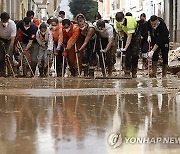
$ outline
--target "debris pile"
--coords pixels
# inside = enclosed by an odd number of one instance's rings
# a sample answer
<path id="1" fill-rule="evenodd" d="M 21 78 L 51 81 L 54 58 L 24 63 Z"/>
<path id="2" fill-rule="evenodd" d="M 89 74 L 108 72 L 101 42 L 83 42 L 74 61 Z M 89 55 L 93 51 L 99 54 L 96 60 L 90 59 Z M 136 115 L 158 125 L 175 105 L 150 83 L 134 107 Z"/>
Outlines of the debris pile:
<path id="1" fill-rule="evenodd" d="M 169 59 L 168 58 L 169 64 L 168 63 L 169 69 L 169 71 L 174 74 L 178 75 L 180 78 L 179 74 L 180 76 L 180 47 L 174 47 L 176 46 L 172 43 L 170 43 L 170 49 L 168 57 Z"/>

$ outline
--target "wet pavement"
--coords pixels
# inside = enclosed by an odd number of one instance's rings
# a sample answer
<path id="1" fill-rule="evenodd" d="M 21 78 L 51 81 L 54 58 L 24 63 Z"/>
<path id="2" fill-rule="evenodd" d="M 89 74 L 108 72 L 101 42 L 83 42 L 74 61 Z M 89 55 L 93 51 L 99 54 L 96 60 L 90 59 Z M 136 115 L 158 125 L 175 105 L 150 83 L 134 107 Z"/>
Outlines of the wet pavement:
<path id="1" fill-rule="evenodd" d="M 96 154 L 161 154 L 180 154 L 180 79 L 173 77 L 166 79 L 152 79 L 140 77 L 136 79 L 125 80 L 105 80 L 101 79 L 97 80 L 72 78 L 59 79 L 55 78 L 47 79 L 26 79 L 0 78 L 0 154 L 87 154 L 91 153 Z M 124 140 L 130 137 L 133 139 L 142 138 L 169 138 L 173 137 L 177 139 L 175 143 L 126 143 Z"/>

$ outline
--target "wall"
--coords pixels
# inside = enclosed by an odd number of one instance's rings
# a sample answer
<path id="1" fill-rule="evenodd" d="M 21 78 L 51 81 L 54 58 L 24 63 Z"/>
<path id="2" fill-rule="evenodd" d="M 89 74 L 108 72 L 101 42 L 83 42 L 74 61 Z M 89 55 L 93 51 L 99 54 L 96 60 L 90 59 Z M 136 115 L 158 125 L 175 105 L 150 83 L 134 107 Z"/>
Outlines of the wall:
<path id="1" fill-rule="evenodd" d="M 5 12 L 9 13 L 9 14 L 11 18 L 11 19 L 15 20 L 19 20 L 24 18 L 26 14 L 26 12 L 28 9 L 28 0 L 0 0 L 0 10 L 1 12 L 5 11 Z"/>
<path id="2" fill-rule="evenodd" d="M 61 1 L 62 0 L 50 0 L 48 6 L 47 11 L 49 16 L 53 16 L 58 14 L 60 10 L 59 9 L 59 5 Z"/>

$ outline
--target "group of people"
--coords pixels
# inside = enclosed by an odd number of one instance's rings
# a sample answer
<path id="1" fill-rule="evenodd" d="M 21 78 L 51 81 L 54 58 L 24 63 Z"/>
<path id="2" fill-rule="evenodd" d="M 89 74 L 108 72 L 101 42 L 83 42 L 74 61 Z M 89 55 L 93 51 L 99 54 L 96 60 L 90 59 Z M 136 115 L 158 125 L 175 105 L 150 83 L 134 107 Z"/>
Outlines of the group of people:
<path id="1" fill-rule="evenodd" d="M 124 52 L 125 56 L 125 69 L 124 71 L 126 76 L 130 76 L 130 73 L 132 73 L 132 77 L 137 77 L 137 72 L 139 55 L 143 56 L 142 57 L 143 65 L 143 69 L 148 69 L 146 68 L 150 67 L 150 63 L 152 60 L 152 70 L 149 74 L 150 77 L 155 78 L 157 73 L 157 66 L 160 53 L 161 53 L 163 62 L 162 65 L 162 77 L 166 77 L 168 66 L 168 62 L 169 42 L 169 38 L 170 38 L 168 29 L 165 23 L 162 18 L 155 16 L 157 15 L 152 15 L 148 21 L 146 21 L 146 16 L 143 12 L 140 16 L 140 20 L 138 21 L 137 22 L 130 12 L 126 13 L 125 17 L 122 12 L 118 12 L 116 15 L 116 19 L 115 24 L 117 31 L 123 42 L 126 44 L 122 47 L 121 52 Z"/>
<path id="2" fill-rule="evenodd" d="M 98 12 L 93 22 L 86 21 L 84 14 L 78 14 L 74 20 L 65 19 L 65 12 L 60 10 L 58 17 L 49 18 L 45 24 L 45 22 L 41 23 L 38 19 L 34 17 L 34 11 L 28 11 L 26 17 L 22 20 L 14 22 L 10 18 L 9 14 L 5 12 L 1 13 L 0 28 L 0 76 L 7 76 L 9 75 L 25 77 L 29 76 L 31 77 L 35 76 L 38 67 L 41 78 L 42 77 L 51 76 L 51 68 L 54 63 L 55 66 L 57 77 L 63 77 L 68 67 L 72 77 L 83 75 L 86 77 L 94 78 L 94 73 L 98 65 L 100 65 L 103 77 L 112 76 L 112 73 L 116 59 L 117 52 L 123 53 L 125 57 L 123 61 L 124 65 L 124 70 L 125 76 L 135 78 L 137 77 L 138 59 L 139 59 L 140 51 L 142 53 L 143 63 L 146 69 L 148 59 L 152 59 L 152 70 L 151 77 L 156 77 L 158 56 L 161 50 L 163 60 L 162 75 L 165 78 L 167 71 L 169 44 L 169 32 L 163 20 L 155 15 L 151 16 L 150 20 L 146 22 L 146 16 L 143 12 L 140 17 L 140 21 L 138 21 L 129 13 L 117 12 L 115 18 L 115 24 L 112 25 L 106 21 L 101 19 L 101 16 Z"/>

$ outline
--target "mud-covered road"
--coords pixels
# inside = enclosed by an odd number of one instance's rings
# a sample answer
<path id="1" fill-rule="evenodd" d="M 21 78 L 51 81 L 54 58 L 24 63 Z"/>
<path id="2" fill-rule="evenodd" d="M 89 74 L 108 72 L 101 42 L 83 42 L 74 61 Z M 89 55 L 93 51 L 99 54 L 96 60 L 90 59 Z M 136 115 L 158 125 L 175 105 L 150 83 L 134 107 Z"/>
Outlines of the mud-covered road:
<path id="1" fill-rule="evenodd" d="M 180 154 L 180 79 L 173 77 L 166 79 L 153 79 L 138 77 L 137 79 L 109 80 L 105 80 L 101 79 L 97 80 L 72 78 L 59 79 L 55 78 L 47 79 L 26 79 L 0 78 L 0 154 L 90 154 L 147 154 Z M 141 138 L 154 139 L 154 142 L 136 143 L 137 139 L 143 139 Z M 131 143 L 126 143 L 126 140 L 131 138 Z M 162 142 L 165 137 L 166 143 Z M 172 143 L 171 138 L 174 139 Z"/>

